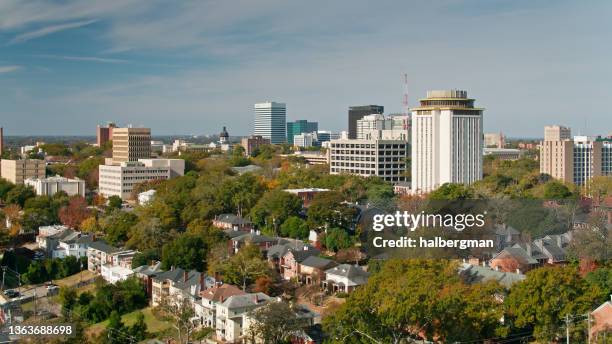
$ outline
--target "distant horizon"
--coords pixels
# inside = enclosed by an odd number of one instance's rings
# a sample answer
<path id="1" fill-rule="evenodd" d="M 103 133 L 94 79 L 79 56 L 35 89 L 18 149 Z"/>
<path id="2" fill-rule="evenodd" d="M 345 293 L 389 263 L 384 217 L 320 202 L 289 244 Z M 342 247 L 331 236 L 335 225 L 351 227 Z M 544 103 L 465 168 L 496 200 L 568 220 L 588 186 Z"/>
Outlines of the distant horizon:
<path id="1" fill-rule="evenodd" d="M 405 112 L 404 96 L 412 108 L 432 89 L 464 89 L 484 111 L 484 132 L 503 132 L 512 137 L 535 137 L 543 135 L 543 125 L 560 123 L 589 135 L 609 135 L 597 130 L 611 121 L 607 97 L 612 70 L 609 65 L 612 46 L 605 44 L 612 32 L 608 17 L 612 10 L 612 2 L 599 0 L 584 3 L 572 1 L 515 1 L 465 0 L 433 2 L 383 0 L 376 3 L 342 0 L 331 2 L 318 0 L 297 3 L 274 0 L 263 2 L 181 2 L 161 5 L 154 1 L 79 2 L 70 1 L 38 1 L 27 5 L 14 0 L 0 3 L 0 42 L 3 52 L 0 62 L 0 125 L 15 135 L 89 133 L 97 124 L 113 120 L 144 126 L 161 135 L 180 132 L 216 132 L 226 125 L 230 132 L 245 134 L 252 132 L 255 102 L 270 100 L 287 104 L 287 118 L 317 121 L 322 129 L 334 131 L 346 130 L 348 107 L 366 104 L 384 105 L 387 114 Z"/>

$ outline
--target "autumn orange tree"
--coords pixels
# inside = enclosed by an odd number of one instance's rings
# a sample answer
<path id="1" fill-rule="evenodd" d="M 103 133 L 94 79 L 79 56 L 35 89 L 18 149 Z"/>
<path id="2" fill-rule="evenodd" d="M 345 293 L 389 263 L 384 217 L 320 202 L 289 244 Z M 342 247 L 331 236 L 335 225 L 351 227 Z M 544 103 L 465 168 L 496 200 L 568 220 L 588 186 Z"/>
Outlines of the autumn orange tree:
<path id="1" fill-rule="evenodd" d="M 69 204 L 59 209 L 59 218 L 62 223 L 67 226 L 71 228 L 75 229 L 79 229 L 84 220 L 91 216 L 91 210 L 87 208 L 88 205 L 86 201 L 83 197 L 78 196 L 70 199 Z"/>

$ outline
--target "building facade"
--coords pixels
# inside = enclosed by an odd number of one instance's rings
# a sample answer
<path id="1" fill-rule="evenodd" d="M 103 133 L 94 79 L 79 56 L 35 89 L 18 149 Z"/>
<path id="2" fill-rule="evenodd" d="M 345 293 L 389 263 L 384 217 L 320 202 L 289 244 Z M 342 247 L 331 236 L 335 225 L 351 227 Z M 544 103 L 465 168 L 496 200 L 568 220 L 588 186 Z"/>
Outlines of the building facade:
<path id="1" fill-rule="evenodd" d="M 429 193 L 445 183 L 455 183 L 470 184 L 483 178 L 483 109 L 474 107 L 474 99 L 467 98 L 467 92 L 459 90 L 444 90 L 442 91 L 428 91 L 427 98 L 420 100 L 420 106 L 412 109 L 412 183 L 411 187 L 414 193 Z"/>
<path id="2" fill-rule="evenodd" d="M 312 147 L 318 144 L 316 133 L 302 133 L 293 136 L 293 140 L 292 142 L 295 147 Z"/>
<path id="3" fill-rule="evenodd" d="M 357 121 L 365 116 L 373 114 L 384 114 L 384 107 L 377 105 L 366 105 L 364 106 L 353 106 L 349 107 L 348 114 L 348 139 L 357 139 Z"/>
<path id="4" fill-rule="evenodd" d="M 96 143 L 98 147 L 102 147 L 103 146 L 108 142 L 112 140 L 113 133 L 113 129 L 117 127 L 115 123 L 107 123 L 109 124 L 105 127 L 98 125 L 96 129 L 96 139 L 97 137 Z"/>
<path id="5" fill-rule="evenodd" d="M 16 184 L 24 184 L 24 181 L 31 178 L 38 179 L 44 179 L 46 175 L 46 165 L 44 160 L 32 159 L 10 160 L 6 159 L 2 159 L 0 163 L 0 176 L 10 182 Z"/>
<path id="6" fill-rule="evenodd" d="M 46 196 L 51 196 L 60 191 L 66 192 L 69 196 L 73 196 L 77 195 L 85 198 L 85 181 L 78 178 L 72 179 L 59 176 L 55 176 L 53 177 L 38 179 L 26 179 L 23 183 L 33 187 L 37 195 Z"/>
<path id="7" fill-rule="evenodd" d="M 184 175 L 185 161 L 182 159 L 141 159 L 138 161 L 124 162 L 119 165 L 99 165 L 99 193 L 107 197 L 118 196 L 125 200 L 129 199 L 132 195 L 133 188 L 137 184 L 150 181 L 159 180 L 166 180 L 175 177 Z"/>
<path id="8" fill-rule="evenodd" d="M 406 158 L 408 157 L 409 145 L 407 141 L 395 140 L 352 140 L 343 139 L 330 141 L 330 174 L 342 174 L 344 173 L 357 175 L 365 177 L 374 176 L 378 176 L 387 181 L 394 183 L 402 182 L 406 180 Z"/>
<path id="9" fill-rule="evenodd" d="M 295 120 L 297 121 L 287 123 L 287 142 L 291 144 L 294 142 L 294 136 L 304 133 L 310 133 L 318 131 L 318 122 L 309 122 L 306 120 Z"/>
<path id="10" fill-rule="evenodd" d="M 484 143 L 485 147 L 492 148 L 504 148 L 505 146 L 505 136 L 501 132 L 499 133 L 485 133 L 484 136 Z"/>
<path id="11" fill-rule="evenodd" d="M 410 120 L 409 116 L 398 115 L 394 116 L 385 116 L 381 114 L 377 114 L 373 115 L 368 115 L 357 121 L 357 139 L 369 139 L 402 140 L 409 141 L 409 136 Z"/>
<path id="12" fill-rule="evenodd" d="M 286 106 L 284 103 L 270 102 L 265 102 L 261 103 L 256 103 L 254 107 L 255 112 L 254 129 L 254 135 L 269 139 L 272 144 L 279 144 L 287 142 L 286 125 Z"/>
<path id="13" fill-rule="evenodd" d="M 612 175 L 612 138 L 576 136 L 572 139 L 566 136 L 571 132 L 569 128 L 560 126 L 545 127 L 545 140 L 540 143 L 540 172 L 551 175 L 554 178 L 566 182 L 570 182 L 584 187 L 592 177 L 599 176 L 607 176 Z"/>
<path id="14" fill-rule="evenodd" d="M 139 159 L 151 158 L 151 132 L 149 128 L 112 128 L 113 152 L 113 164 L 119 164 L 126 162 L 136 161 Z"/>
<path id="15" fill-rule="evenodd" d="M 253 135 L 248 137 L 242 138 L 241 143 L 242 146 L 245 150 L 245 154 L 248 156 L 252 155 L 253 151 L 257 149 L 259 146 L 272 144 L 269 138 L 265 138 L 261 136 L 255 135 Z"/>

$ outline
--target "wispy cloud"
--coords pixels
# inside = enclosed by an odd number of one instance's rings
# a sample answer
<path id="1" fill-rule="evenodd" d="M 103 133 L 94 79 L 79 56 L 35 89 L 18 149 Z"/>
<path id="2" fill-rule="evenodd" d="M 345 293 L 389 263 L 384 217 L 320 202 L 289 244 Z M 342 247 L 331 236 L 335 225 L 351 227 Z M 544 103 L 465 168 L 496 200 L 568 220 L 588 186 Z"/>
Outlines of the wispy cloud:
<path id="1" fill-rule="evenodd" d="M 0 66 L 0 74 L 9 73 L 17 71 L 21 69 L 23 67 L 16 65 L 10 65 L 6 66 Z"/>
<path id="2" fill-rule="evenodd" d="M 58 55 L 44 55 L 38 54 L 40 55 L 33 55 L 36 57 L 46 58 L 59 60 L 74 61 L 90 62 L 99 63 L 107 63 L 114 64 L 123 63 L 127 63 L 130 61 L 123 59 L 111 58 L 107 58 L 92 56 L 80 56 Z"/>
<path id="3" fill-rule="evenodd" d="M 40 29 L 20 34 L 13 38 L 8 44 L 13 44 L 25 42 L 34 39 L 46 36 L 55 33 L 66 30 L 73 29 L 85 26 L 95 23 L 98 20 L 88 20 L 65 23 L 47 26 Z"/>

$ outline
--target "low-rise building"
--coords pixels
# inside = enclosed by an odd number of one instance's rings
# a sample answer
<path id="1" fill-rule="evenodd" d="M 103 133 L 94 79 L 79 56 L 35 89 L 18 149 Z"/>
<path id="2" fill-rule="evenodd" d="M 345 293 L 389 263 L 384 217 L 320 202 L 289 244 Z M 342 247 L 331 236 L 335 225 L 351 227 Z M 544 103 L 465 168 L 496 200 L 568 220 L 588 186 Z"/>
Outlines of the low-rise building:
<path id="1" fill-rule="evenodd" d="M 472 284 L 477 283 L 484 283 L 490 281 L 495 281 L 509 290 L 512 285 L 525 279 L 525 275 L 519 272 L 508 272 L 496 270 L 486 266 L 474 265 L 467 263 L 462 263 L 459 268 L 459 273 L 466 283 Z"/>
<path id="2" fill-rule="evenodd" d="M 216 308 L 216 321 L 215 328 L 216 338 L 225 342 L 234 343 L 238 342 L 247 334 L 249 321 L 246 318 L 249 312 L 270 302 L 274 299 L 263 293 L 251 293 L 247 294 L 230 296 L 227 300 L 220 304 Z"/>
<path id="3" fill-rule="evenodd" d="M 253 227 L 252 223 L 249 220 L 237 215 L 226 213 L 228 214 L 222 214 L 215 216 L 212 222 L 213 226 L 222 229 L 228 229 L 244 231 L 250 231 Z"/>
<path id="4" fill-rule="evenodd" d="M 152 189 L 139 193 L 138 196 L 138 203 L 141 205 L 145 205 L 152 201 L 156 193 L 156 190 Z"/>
<path id="5" fill-rule="evenodd" d="M 185 161 L 182 159 L 140 159 L 136 161 L 123 162 L 117 165 L 109 165 L 107 164 L 99 166 L 99 192 L 106 197 L 118 196 L 125 200 L 131 197 L 134 186 L 140 183 L 158 180 L 165 180 L 184 175 Z"/>
<path id="6" fill-rule="evenodd" d="M 309 206 L 315 195 L 321 193 L 330 191 L 329 189 L 319 188 L 302 188 L 298 189 L 285 189 L 284 191 L 295 195 L 301 198 L 303 203 L 303 207 L 307 208 Z"/>
<path id="7" fill-rule="evenodd" d="M 407 141 L 397 140 L 381 140 L 377 139 L 367 140 L 341 140 L 330 141 L 330 174 L 351 174 L 365 177 L 376 176 L 395 184 L 406 181 L 407 166 L 406 161 L 409 151 L 409 145 Z"/>
<path id="8" fill-rule="evenodd" d="M 370 274 L 359 266 L 348 264 L 342 264 L 325 271 L 325 279 L 322 283 L 323 288 L 329 292 L 335 293 L 340 292 L 348 293 L 360 286 L 366 284 Z"/>
<path id="9" fill-rule="evenodd" d="M 292 154 L 282 155 L 280 156 L 284 157 L 288 157 L 303 158 L 306 163 L 310 165 L 322 165 L 329 164 L 329 154 L 327 150 L 323 151 L 298 151 Z"/>
<path id="10" fill-rule="evenodd" d="M 246 294 L 242 289 L 230 284 L 220 284 L 222 285 L 217 285 L 202 291 L 200 293 L 202 305 L 202 313 L 198 315 L 201 319 L 202 326 L 213 328 L 216 326 L 216 318 L 217 306 L 223 303 L 232 296 L 237 295 L 242 295 Z"/>
<path id="11" fill-rule="evenodd" d="M 214 278 L 210 277 L 203 273 L 193 270 L 188 271 L 180 268 L 171 268 L 173 269 L 158 274 L 152 278 L 152 293 L 151 302 L 152 306 L 157 306 L 168 300 L 180 298 L 188 302 L 193 305 L 197 315 L 204 312 L 200 309 L 202 305 L 200 301 L 201 297 L 200 292 L 214 286 L 215 282 Z"/>
<path id="12" fill-rule="evenodd" d="M 86 257 L 89 244 L 93 241 L 93 237 L 91 235 L 72 230 L 65 227 L 52 227 L 50 226 L 45 229 L 45 233 L 41 235 L 40 230 L 36 240 L 40 249 L 44 250 L 48 257 L 53 258 L 64 258 L 69 256 L 73 256 L 77 258 Z"/>
<path id="13" fill-rule="evenodd" d="M 265 138 L 261 136 L 257 135 L 253 136 L 251 136 L 243 138 L 242 137 L 241 144 L 242 146 L 245 150 L 245 152 L 247 156 L 251 156 L 255 150 L 259 147 L 263 145 L 267 145 L 271 144 L 271 142 L 269 138 Z"/>
<path id="14" fill-rule="evenodd" d="M 161 268 L 161 262 L 157 261 L 158 262 L 153 262 L 149 265 L 143 265 L 139 267 L 132 269 L 136 277 L 141 280 L 145 288 L 146 293 L 150 298 L 152 295 L 152 286 L 153 278 L 164 271 Z"/>
<path id="15" fill-rule="evenodd" d="M 320 285 L 326 278 L 325 271 L 333 268 L 338 265 L 335 261 L 328 259 L 322 258 L 315 255 L 312 255 L 303 260 L 299 265 L 300 270 L 299 273 L 299 281 L 307 285 L 315 284 L 316 285 Z"/>
<path id="16" fill-rule="evenodd" d="M 252 244 L 259 247 L 261 251 L 265 253 L 269 248 L 277 244 L 280 239 L 263 235 L 258 231 L 252 230 L 245 234 L 231 238 L 229 242 L 230 248 L 230 253 L 234 254 L 238 252 L 240 248 L 248 244 Z"/>
<path id="17" fill-rule="evenodd" d="M 123 266 L 114 266 L 109 264 L 105 264 L 101 266 L 101 275 L 103 279 L 112 284 L 125 280 L 134 275 L 134 271 L 130 268 Z"/>
<path id="18" fill-rule="evenodd" d="M 306 259 L 311 256 L 315 256 L 320 254 L 320 250 L 317 249 L 308 245 L 305 245 L 300 247 L 295 248 L 291 247 L 281 258 L 279 266 L 282 277 L 286 280 L 295 279 L 301 282 L 301 263 Z"/>
<path id="19" fill-rule="evenodd" d="M 46 165 L 44 160 L 30 159 L 13 160 L 5 159 L 0 160 L 0 176 L 13 184 L 23 184 L 25 180 L 30 179 L 28 178 L 44 179 L 46 174 Z"/>
<path id="20" fill-rule="evenodd" d="M 78 196 L 85 197 L 85 181 L 78 178 L 72 179 L 63 177 L 56 175 L 57 176 L 39 179 L 35 178 L 29 178 L 24 181 L 24 184 L 29 185 L 33 187 L 37 195 L 46 196 L 51 196 L 58 192 L 62 191 L 71 196 Z"/>
<path id="21" fill-rule="evenodd" d="M 521 158 L 523 154 L 523 151 L 519 149 L 503 148 L 483 148 L 483 156 L 492 156 L 497 158 L 501 160 L 517 160 Z"/>
<path id="22" fill-rule="evenodd" d="M 506 272 L 517 272 L 524 273 L 534 268 L 548 264 L 553 265 L 566 263 L 567 259 L 567 254 L 566 250 L 571 240 L 571 232 L 558 235 L 549 235 L 543 238 L 537 239 L 532 242 L 526 243 L 517 243 L 510 247 L 505 248 L 491 259 L 490 266 L 495 269 Z"/>
<path id="23" fill-rule="evenodd" d="M 611 296 L 611 300 L 605 302 L 593 311 L 591 313 L 592 324 L 589 335 L 591 339 L 595 343 L 609 343 L 605 341 L 607 336 L 612 336 L 612 294 Z"/>
<path id="24" fill-rule="evenodd" d="M 118 248 L 107 244 L 103 241 L 94 241 L 89 244 L 87 252 L 88 262 L 88 270 L 89 270 L 97 274 L 102 274 L 102 265 L 114 266 L 118 266 L 126 268 L 131 268 L 131 262 L 137 251 Z"/>

